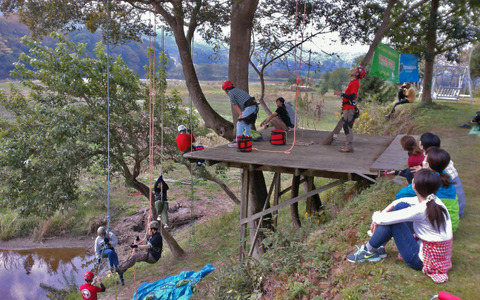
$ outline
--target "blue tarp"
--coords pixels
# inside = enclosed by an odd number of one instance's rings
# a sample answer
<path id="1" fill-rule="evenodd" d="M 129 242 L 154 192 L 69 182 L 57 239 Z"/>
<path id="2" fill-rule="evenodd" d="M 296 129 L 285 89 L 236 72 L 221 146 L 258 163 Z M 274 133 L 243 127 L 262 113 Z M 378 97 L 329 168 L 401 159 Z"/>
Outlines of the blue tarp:
<path id="1" fill-rule="evenodd" d="M 191 287 L 192 285 L 197 283 L 204 277 L 216 269 L 212 265 L 208 264 L 201 270 L 196 272 L 194 271 L 183 271 L 178 275 L 171 276 L 152 283 L 144 283 L 138 288 L 136 293 L 133 295 L 132 300 L 174 300 L 178 299 L 183 300 L 189 299 L 193 294 Z"/>

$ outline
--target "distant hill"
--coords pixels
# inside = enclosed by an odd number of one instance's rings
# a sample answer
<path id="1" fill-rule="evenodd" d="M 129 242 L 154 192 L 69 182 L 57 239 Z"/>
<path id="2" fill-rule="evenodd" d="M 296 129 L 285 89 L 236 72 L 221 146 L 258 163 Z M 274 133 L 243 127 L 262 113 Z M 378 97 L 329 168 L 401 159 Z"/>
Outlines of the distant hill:
<path id="1" fill-rule="evenodd" d="M 19 54 L 29 51 L 21 42 L 21 38 L 30 33 L 24 24 L 19 23 L 17 16 L 11 15 L 7 18 L 0 16 L 0 79 L 8 79 L 10 71 L 14 69 L 13 64 L 18 61 Z M 204 41 L 196 41 L 193 46 L 193 59 L 196 66 L 197 74 L 200 80 L 221 80 L 227 77 L 228 67 L 228 48 L 214 53 L 212 45 Z M 147 72 L 144 68 L 149 60 L 146 51 L 149 43 L 145 38 L 141 43 L 131 42 L 121 45 L 111 47 L 110 52 L 113 57 L 121 56 L 129 68 L 134 69 L 143 79 Z M 301 70 L 303 75 L 310 71 L 310 74 L 322 73 L 336 69 L 340 67 L 350 68 L 354 60 L 364 53 L 338 53 L 331 55 L 321 53 L 312 55 L 310 68 L 304 65 Z M 169 59 L 167 70 L 169 78 L 184 79 L 183 72 L 177 47 L 173 37 L 166 35 L 164 40 L 165 50 Z M 98 42 L 103 41 L 100 32 L 92 33 L 84 29 L 79 31 L 68 33 L 68 38 L 76 43 L 86 43 L 87 55 L 95 57 L 93 50 Z M 267 69 L 267 77 L 285 79 L 288 75 L 287 69 L 293 70 L 293 66 L 286 67 L 281 64 L 274 64 Z M 46 37 L 42 42 L 51 47 L 55 46 L 55 41 Z M 156 48 L 158 52 L 161 48 L 161 37 L 157 36 L 156 41 Z M 251 76 L 251 80 L 256 80 L 256 76 Z"/>

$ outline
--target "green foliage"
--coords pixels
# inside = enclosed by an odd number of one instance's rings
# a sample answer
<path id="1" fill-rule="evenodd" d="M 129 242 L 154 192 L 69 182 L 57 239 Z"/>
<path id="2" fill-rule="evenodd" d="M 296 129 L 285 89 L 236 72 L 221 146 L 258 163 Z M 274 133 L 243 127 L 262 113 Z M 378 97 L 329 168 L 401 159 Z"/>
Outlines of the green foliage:
<path id="1" fill-rule="evenodd" d="M 1 124 L 0 165 L 5 170 L 0 176 L 4 185 L 1 201 L 7 207 L 15 208 L 22 214 L 52 215 L 58 208 L 68 208 L 73 206 L 79 196 L 78 184 L 83 172 L 98 164 L 97 169 L 107 169 L 107 127 L 109 127 L 110 141 L 111 173 L 125 178 L 127 185 L 145 186 L 137 180 L 149 152 L 149 87 L 138 79 L 138 74 L 128 69 L 122 59 L 109 60 L 110 65 L 109 98 L 107 98 L 107 57 L 100 43 L 95 50 L 97 58 L 92 58 L 85 54 L 85 44 L 76 45 L 57 33 L 51 35 L 58 40 L 56 49 L 49 48 L 27 37 L 23 40 L 30 48 L 30 54 L 22 55 L 13 73 L 31 92 L 28 98 L 12 86 L 10 95 L 1 97 L 1 104 L 14 116 L 12 120 Z M 175 138 L 177 123 L 190 123 L 192 127 L 197 127 L 198 117 L 192 113 L 192 119 L 182 106 L 180 97 L 174 92 L 172 96 L 165 95 L 166 82 L 164 70 L 155 80 L 156 86 L 154 113 L 154 151 L 157 156 L 162 146 L 163 158 L 178 159 Z"/>
<path id="2" fill-rule="evenodd" d="M 16 212 L 12 210 L 4 208 L 5 209 L 0 210 L 0 240 L 8 240 L 13 238 L 24 237 L 30 235 L 34 230 L 39 222 L 40 221 L 38 217 L 34 217 L 27 219 L 22 217 Z"/>
<path id="3" fill-rule="evenodd" d="M 350 77 L 348 68 L 338 68 L 330 73 L 328 72 L 325 74 L 324 81 L 322 84 L 322 90 L 326 90 L 330 89 L 337 90 L 344 90 L 349 81 Z"/>
<path id="4" fill-rule="evenodd" d="M 480 76 L 480 47 L 477 43 L 477 45 L 473 50 L 471 54 L 470 67 L 470 75 L 473 81 L 479 78 Z"/>

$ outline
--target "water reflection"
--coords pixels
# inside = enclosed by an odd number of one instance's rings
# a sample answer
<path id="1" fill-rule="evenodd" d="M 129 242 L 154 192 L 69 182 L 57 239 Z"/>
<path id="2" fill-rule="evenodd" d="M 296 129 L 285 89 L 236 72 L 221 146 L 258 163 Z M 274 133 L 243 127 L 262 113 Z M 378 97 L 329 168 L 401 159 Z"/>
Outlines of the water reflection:
<path id="1" fill-rule="evenodd" d="M 43 249 L 15 250 L 0 250 L 0 299 L 5 300 L 50 299 L 46 295 L 51 293 L 53 289 L 62 289 L 71 286 L 78 286 L 84 282 L 83 277 L 84 273 L 93 269 L 95 260 L 94 255 L 87 255 L 84 248 L 63 248 Z"/>

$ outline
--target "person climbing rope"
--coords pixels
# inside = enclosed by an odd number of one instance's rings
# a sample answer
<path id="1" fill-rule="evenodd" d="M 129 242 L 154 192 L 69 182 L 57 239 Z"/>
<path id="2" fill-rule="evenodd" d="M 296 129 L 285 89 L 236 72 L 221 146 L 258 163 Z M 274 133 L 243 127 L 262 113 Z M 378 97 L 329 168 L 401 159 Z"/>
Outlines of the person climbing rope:
<path id="1" fill-rule="evenodd" d="M 154 186 L 155 198 L 155 207 L 158 216 L 157 220 L 163 222 L 165 228 L 168 228 L 168 208 L 169 206 L 167 196 L 167 192 L 169 188 L 168 184 L 164 180 L 162 175 L 160 175 L 157 180 Z"/>
<path id="2" fill-rule="evenodd" d="M 144 245 L 136 244 L 136 241 L 130 245 L 130 248 L 135 249 L 142 249 L 147 250 L 146 252 L 140 251 L 136 252 L 118 266 L 118 273 L 123 275 L 126 270 L 135 265 L 136 262 L 146 262 L 150 264 L 156 263 L 161 257 L 162 250 L 163 246 L 163 241 L 162 237 L 160 233 L 160 224 L 156 221 L 150 221 L 149 227 L 150 233 L 146 239 L 146 244 Z M 123 277 L 122 280 L 123 283 Z"/>
<path id="3" fill-rule="evenodd" d="M 251 124 L 254 124 L 256 120 L 259 108 L 255 98 L 250 96 L 249 94 L 244 91 L 234 87 L 233 83 L 230 81 L 226 81 L 222 84 L 222 88 L 229 97 L 232 106 L 234 111 L 238 114 L 238 120 L 236 126 L 236 137 L 244 135 L 249 137 L 251 134 Z M 227 146 L 231 147 L 236 147 L 236 138 L 235 141 Z"/>
<path id="4" fill-rule="evenodd" d="M 97 300 L 97 293 L 101 292 L 105 292 L 106 288 L 101 281 L 101 279 L 97 277 L 94 278 L 94 274 L 89 271 L 84 274 L 84 279 L 86 283 L 81 285 L 79 289 L 84 300 Z M 94 285 L 92 285 L 96 283 L 100 284 L 100 287 Z"/>
<path id="5" fill-rule="evenodd" d="M 105 226 L 100 226 L 97 231 L 97 237 L 95 241 L 95 247 L 94 245 L 95 253 L 96 257 L 99 264 L 101 264 L 102 258 L 108 258 L 111 272 L 115 273 L 119 263 L 117 254 L 113 248 L 119 243 L 115 235 L 112 231 L 107 232 Z M 123 282 L 121 274 L 120 276 L 120 282 Z"/>
<path id="6" fill-rule="evenodd" d="M 359 85 L 359 79 L 365 78 L 366 74 L 365 69 L 361 66 L 360 66 L 350 71 L 351 80 L 346 89 L 344 93 L 342 93 L 339 91 L 335 91 L 333 95 L 342 96 L 342 109 L 343 127 L 346 138 L 345 146 L 339 149 L 340 152 L 353 152 L 353 126 L 356 115 L 357 108 L 356 107 L 356 100 L 358 95 Z"/>

